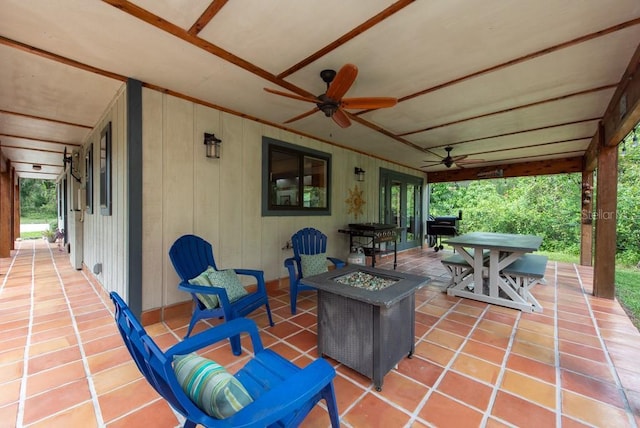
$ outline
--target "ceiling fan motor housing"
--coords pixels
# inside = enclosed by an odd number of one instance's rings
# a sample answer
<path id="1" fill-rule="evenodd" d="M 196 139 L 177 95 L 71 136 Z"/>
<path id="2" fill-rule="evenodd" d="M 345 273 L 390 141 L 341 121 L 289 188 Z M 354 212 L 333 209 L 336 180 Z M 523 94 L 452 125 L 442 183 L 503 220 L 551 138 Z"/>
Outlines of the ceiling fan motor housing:
<path id="1" fill-rule="evenodd" d="M 320 102 L 316 104 L 320 110 L 326 115 L 324 116 L 330 117 L 336 112 L 339 106 L 337 102 L 330 98 L 325 95 L 327 94 L 322 94 L 317 97 Z"/>

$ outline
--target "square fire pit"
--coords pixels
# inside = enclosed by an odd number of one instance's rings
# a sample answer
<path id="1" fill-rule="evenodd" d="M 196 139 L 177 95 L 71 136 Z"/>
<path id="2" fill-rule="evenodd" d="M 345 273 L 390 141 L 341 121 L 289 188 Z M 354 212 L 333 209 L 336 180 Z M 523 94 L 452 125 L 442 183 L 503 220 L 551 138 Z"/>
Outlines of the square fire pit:
<path id="1" fill-rule="evenodd" d="M 372 379 L 377 390 L 381 390 L 384 376 L 405 356 L 410 357 L 414 351 L 415 329 L 415 290 L 429 283 L 429 278 L 403 273 L 356 265 L 350 265 L 339 269 L 302 279 L 301 283 L 318 288 L 318 352 L 336 360 Z"/>

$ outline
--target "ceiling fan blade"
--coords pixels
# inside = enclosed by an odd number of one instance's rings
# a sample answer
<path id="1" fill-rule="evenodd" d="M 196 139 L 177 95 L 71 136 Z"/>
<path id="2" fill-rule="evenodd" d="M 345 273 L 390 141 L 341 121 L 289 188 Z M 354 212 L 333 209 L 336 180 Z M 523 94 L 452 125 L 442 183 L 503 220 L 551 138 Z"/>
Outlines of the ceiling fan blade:
<path id="1" fill-rule="evenodd" d="M 268 88 L 264 88 L 264 90 L 270 93 L 290 98 L 302 101 L 306 101 L 314 103 L 318 103 L 318 100 L 310 97 L 305 97 L 281 91 Z"/>
<path id="2" fill-rule="evenodd" d="M 483 159 L 464 159 L 456 161 L 456 163 L 468 164 L 477 163 L 481 163 L 486 161 Z"/>
<path id="3" fill-rule="evenodd" d="M 333 119 L 340 127 L 345 128 L 349 127 L 351 125 L 351 121 L 350 120 L 344 111 L 340 109 L 337 109 L 332 116 Z"/>
<path id="4" fill-rule="evenodd" d="M 315 108 L 302 114 L 292 118 L 282 123 L 287 124 L 296 121 L 311 115 L 312 114 L 320 110 L 318 109 L 320 108 L 316 107 Z"/>
<path id="5" fill-rule="evenodd" d="M 326 96 L 336 101 L 340 100 L 353 84 L 357 75 L 358 71 L 357 67 L 353 64 L 345 64 L 338 72 L 332 82 L 327 89 Z"/>
<path id="6" fill-rule="evenodd" d="M 361 98 L 347 98 L 342 100 L 341 105 L 343 108 L 354 109 L 373 109 L 393 107 L 397 104 L 397 99 L 389 97 L 363 97 Z"/>
<path id="7" fill-rule="evenodd" d="M 468 157 L 468 155 L 459 155 L 461 156 L 456 156 L 452 157 L 452 161 L 455 162 L 457 162 L 462 161 Z"/>

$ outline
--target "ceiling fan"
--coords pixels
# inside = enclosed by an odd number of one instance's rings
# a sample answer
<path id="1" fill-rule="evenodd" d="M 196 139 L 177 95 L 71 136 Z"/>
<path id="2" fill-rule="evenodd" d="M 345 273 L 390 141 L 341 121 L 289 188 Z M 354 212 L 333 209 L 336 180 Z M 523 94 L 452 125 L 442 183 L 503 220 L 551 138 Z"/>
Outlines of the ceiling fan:
<path id="1" fill-rule="evenodd" d="M 268 92 L 298 100 L 310 102 L 317 104 L 315 108 L 302 114 L 285 121 L 284 123 L 290 123 L 311 115 L 318 111 L 322 111 L 327 117 L 331 117 L 341 128 L 348 128 L 352 123 L 343 109 L 374 109 L 391 107 L 397 104 L 397 99 L 389 97 L 371 97 L 343 98 L 354 82 L 358 72 L 357 67 L 353 64 L 345 64 L 338 72 L 328 69 L 320 72 L 320 76 L 327 86 L 326 92 L 314 98 L 302 96 L 267 88 L 263 89 Z"/>
<path id="2" fill-rule="evenodd" d="M 485 162 L 483 159 L 467 159 L 468 155 L 451 156 L 451 152 L 454 148 L 448 145 L 445 149 L 447 153 L 447 156 L 437 161 L 429 161 L 422 167 L 424 168 L 441 164 L 447 167 L 447 168 L 451 168 L 454 164 L 460 168 L 463 168 L 463 165 L 468 164 Z"/>

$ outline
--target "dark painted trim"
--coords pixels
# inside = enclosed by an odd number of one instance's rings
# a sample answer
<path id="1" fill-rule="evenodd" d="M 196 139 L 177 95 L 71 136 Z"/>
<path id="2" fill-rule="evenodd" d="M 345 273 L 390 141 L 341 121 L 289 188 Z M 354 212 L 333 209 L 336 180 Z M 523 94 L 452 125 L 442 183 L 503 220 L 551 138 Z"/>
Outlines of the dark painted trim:
<path id="1" fill-rule="evenodd" d="M 128 190 L 127 198 L 128 202 L 128 249 L 127 253 L 128 263 L 128 305 L 139 319 L 142 312 L 142 181 L 143 156 L 142 143 L 142 82 L 134 79 L 128 79 L 126 92 L 127 166 L 126 170 Z"/>
<path id="2" fill-rule="evenodd" d="M 291 216 L 331 216 L 332 184 L 332 154 L 316 150 L 305 146 L 301 146 L 264 136 L 262 138 L 262 161 L 261 208 L 263 217 L 276 216 L 282 217 Z M 279 210 L 269 209 L 269 205 L 268 201 L 269 195 L 269 146 L 277 146 L 292 150 L 309 155 L 314 156 L 327 162 L 327 207 L 322 209 L 295 209 Z"/>

